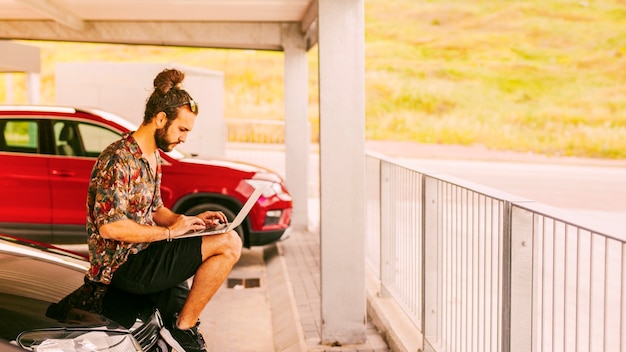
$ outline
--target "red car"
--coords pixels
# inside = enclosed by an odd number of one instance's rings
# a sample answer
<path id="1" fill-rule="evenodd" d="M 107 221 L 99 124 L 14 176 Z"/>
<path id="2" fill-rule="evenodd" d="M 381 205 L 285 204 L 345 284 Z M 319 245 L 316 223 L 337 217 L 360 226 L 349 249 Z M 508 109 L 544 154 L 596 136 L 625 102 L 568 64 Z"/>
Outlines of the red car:
<path id="1" fill-rule="evenodd" d="M 118 116 L 100 110 L 63 107 L 25 106 L 0 106 L 0 232 L 48 243 L 62 244 L 86 242 L 86 197 L 89 178 L 96 158 L 107 145 L 120 138 L 123 133 L 135 130 L 136 126 Z M 286 236 L 289 229 L 292 210 L 292 199 L 281 177 L 274 172 L 258 166 L 223 160 L 201 160 L 175 150 L 169 153 L 161 153 L 163 163 L 162 196 L 165 206 L 178 213 L 193 215 L 206 210 L 222 210 L 231 221 L 257 185 L 271 185 L 259 199 L 238 231 L 247 247 L 267 244 Z"/>

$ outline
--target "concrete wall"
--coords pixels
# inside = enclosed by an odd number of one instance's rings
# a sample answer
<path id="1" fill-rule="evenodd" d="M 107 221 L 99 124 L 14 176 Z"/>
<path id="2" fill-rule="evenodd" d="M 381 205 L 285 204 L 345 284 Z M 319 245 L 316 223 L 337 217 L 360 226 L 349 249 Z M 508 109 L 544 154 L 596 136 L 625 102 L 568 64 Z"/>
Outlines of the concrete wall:
<path id="1" fill-rule="evenodd" d="M 166 68 L 177 68 L 185 73 L 184 87 L 199 104 L 199 114 L 194 129 L 180 149 L 207 157 L 223 157 L 225 153 L 226 135 L 226 126 L 224 118 L 224 73 L 169 63 L 121 63 L 93 62 L 91 63 L 57 63 L 55 68 L 56 104 L 80 107 L 95 107 L 117 114 L 138 125 L 142 122 L 146 102 L 153 89 L 153 80 L 159 72 Z"/>

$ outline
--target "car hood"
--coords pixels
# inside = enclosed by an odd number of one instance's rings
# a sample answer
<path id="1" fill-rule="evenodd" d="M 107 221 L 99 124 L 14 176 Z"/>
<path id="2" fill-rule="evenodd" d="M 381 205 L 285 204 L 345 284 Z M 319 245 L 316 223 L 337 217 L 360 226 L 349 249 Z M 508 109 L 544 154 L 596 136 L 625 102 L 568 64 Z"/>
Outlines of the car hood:
<path id="1" fill-rule="evenodd" d="M 226 170 L 226 169 L 230 170 L 230 175 L 238 173 L 240 178 L 261 179 L 280 183 L 284 183 L 283 178 L 279 176 L 276 172 L 265 167 L 258 165 L 229 160 L 219 159 L 187 158 L 180 159 L 171 159 L 170 162 L 175 163 L 179 163 L 179 172 L 199 174 L 204 175 L 214 173 L 219 173 L 218 169 Z"/>

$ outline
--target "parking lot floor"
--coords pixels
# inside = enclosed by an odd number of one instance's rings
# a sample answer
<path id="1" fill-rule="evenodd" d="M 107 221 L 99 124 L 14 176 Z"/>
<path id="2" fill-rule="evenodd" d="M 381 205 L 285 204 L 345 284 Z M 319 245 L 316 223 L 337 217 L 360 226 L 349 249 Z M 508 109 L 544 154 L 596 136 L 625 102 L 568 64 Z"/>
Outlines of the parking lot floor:
<path id="1" fill-rule="evenodd" d="M 209 351 L 296 351 L 319 352 L 328 351 L 381 352 L 389 350 L 383 339 L 369 321 L 366 327 L 366 342 L 361 344 L 337 346 L 321 345 L 320 272 L 319 232 L 293 231 L 290 237 L 276 244 L 244 250 L 241 259 L 229 276 L 228 280 L 208 304 L 201 316 L 200 329 L 205 338 Z"/>

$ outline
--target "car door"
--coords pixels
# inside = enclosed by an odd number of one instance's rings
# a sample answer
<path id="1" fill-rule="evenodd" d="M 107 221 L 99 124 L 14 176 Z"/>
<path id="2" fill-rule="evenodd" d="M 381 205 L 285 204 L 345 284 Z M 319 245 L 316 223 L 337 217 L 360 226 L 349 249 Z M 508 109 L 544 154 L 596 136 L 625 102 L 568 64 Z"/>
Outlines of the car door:
<path id="1" fill-rule="evenodd" d="M 85 220 L 86 216 L 86 201 L 88 185 L 92 169 L 97 157 L 104 148 L 114 141 L 120 138 L 120 134 L 105 127 L 80 120 L 53 120 L 52 129 L 57 154 L 49 159 L 52 209 L 52 230 L 55 243 L 81 242 L 86 240 Z"/>
<path id="2" fill-rule="evenodd" d="M 46 242 L 50 241 L 51 204 L 50 181 L 48 170 L 48 161 L 49 155 L 41 154 L 42 139 L 41 132 L 41 121 L 37 119 L 14 117 L 0 119 L 0 231 L 9 234 Z"/>

